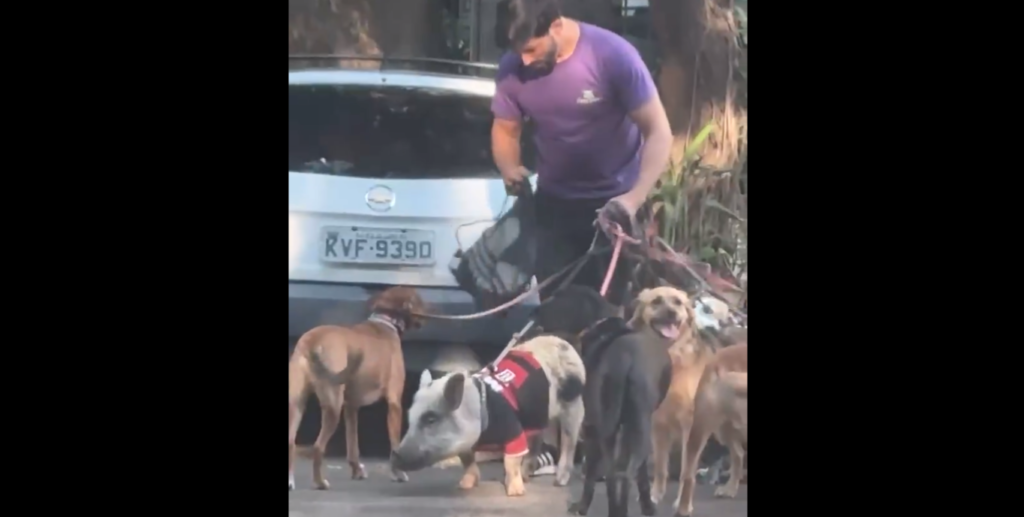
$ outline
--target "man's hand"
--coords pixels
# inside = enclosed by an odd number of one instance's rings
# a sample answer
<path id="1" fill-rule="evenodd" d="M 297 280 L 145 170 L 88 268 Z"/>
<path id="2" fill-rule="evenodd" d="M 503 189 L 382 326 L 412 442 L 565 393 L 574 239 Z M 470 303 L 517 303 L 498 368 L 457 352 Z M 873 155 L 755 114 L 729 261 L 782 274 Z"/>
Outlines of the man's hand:
<path id="1" fill-rule="evenodd" d="M 615 202 L 621 205 L 631 219 L 635 218 L 636 214 L 645 201 L 645 199 L 641 198 L 638 193 L 631 191 L 611 199 L 609 203 Z"/>
<path id="2" fill-rule="evenodd" d="M 635 220 L 636 213 L 644 200 L 637 201 L 634 194 L 627 193 L 611 199 L 598 211 L 597 222 L 602 231 L 611 238 L 612 235 L 611 226 L 613 222 L 621 228 L 622 232 L 629 236 L 637 237 L 634 232 Z"/>
<path id="3" fill-rule="evenodd" d="M 496 117 L 493 122 L 491 134 L 492 144 L 492 153 L 497 167 L 500 172 L 506 186 L 506 192 L 510 195 L 518 195 L 521 187 L 529 175 L 529 171 L 520 162 L 520 139 L 522 128 L 521 122 L 514 120 L 506 120 Z"/>
<path id="4" fill-rule="evenodd" d="M 512 187 L 516 187 L 526 181 L 529 176 L 529 170 L 520 165 L 519 167 L 514 167 L 510 169 L 502 171 L 502 179 L 505 180 L 505 186 Z"/>

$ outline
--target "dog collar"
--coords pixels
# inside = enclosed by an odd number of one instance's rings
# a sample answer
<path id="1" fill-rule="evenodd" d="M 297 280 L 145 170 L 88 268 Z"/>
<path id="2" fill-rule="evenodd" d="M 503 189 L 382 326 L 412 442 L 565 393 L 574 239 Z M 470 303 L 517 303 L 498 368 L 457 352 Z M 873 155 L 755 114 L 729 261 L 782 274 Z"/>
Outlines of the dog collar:
<path id="1" fill-rule="evenodd" d="M 479 392 L 481 427 L 480 432 L 482 436 L 488 425 L 488 414 L 486 404 L 486 387 L 480 378 L 480 374 L 472 375 L 472 379 Z"/>
<path id="2" fill-rule="evenodd" d="M 373 313 L 368 317 L 368 321 L 380 323 L 389 327 L 400 336 L 404 333 L 404 322 L 385 314 L 377 313 Z"/>

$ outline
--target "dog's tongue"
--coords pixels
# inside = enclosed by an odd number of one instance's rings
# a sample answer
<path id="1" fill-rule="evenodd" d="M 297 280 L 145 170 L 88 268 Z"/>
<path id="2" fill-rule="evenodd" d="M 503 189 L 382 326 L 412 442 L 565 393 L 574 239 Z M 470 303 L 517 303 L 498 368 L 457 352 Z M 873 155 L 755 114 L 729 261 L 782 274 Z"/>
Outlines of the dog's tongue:
<path id="1" fill-rule="evenodd" d="M 665 338 L 674 340 L 678 338 L 680 334 L 679 330 L 676 326 L 668 325 L 662 325 L 655 328 Z"/>

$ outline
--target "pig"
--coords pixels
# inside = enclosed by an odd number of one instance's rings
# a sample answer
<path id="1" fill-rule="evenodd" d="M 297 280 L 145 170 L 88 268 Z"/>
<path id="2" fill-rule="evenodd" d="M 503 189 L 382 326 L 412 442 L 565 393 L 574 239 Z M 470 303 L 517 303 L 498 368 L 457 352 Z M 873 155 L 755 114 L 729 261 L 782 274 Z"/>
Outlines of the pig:
<path id="1" fill-rule="evenodd" d="M 541 335 L 516 346 L 492 369 L 485 369 L 477 373 L 455 372 L 434 379 L 428 369 L 423 372 L 410 410 L 408 431 L 391 457 L 392 467 L 407 471 L 420 470 L 452 456 L 458 456 L 465 470 L 459 484 L 462 489 L 473 489 L 479 481 L 479 469 L 476 463 L 476 451 L 497 447 L 504 453 L 505 487 L 507 496 L 520 496 L 525 494 L 522 464 L 524 456 L 529 452 L 527 434 L 543 431 L 552 422 L 559 423 L 562 447 L 554 482 L 555 486 L 565 486 L 570 480 L 573 457 L 584 415 L 582 393 L 586 378 L 582 359 L 569 342 L 555 336 Z"/>

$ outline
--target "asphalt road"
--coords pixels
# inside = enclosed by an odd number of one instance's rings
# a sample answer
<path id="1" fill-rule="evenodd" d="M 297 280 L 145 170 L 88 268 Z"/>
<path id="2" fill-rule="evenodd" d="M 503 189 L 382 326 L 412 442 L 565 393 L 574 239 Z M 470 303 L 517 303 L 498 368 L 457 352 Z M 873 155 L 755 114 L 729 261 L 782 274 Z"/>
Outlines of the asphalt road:
<path id="1" fill-rule="evenodd" d="M 569 487 L 554 487 L 552 475 L 535 478 L 526 487 L 527 495 L 510 499 L 504 495 L 502 467 L 500 463 L 483 464 L 480 485 L 471 491 L 462 491 L 457 486 L 462 469 L 431 469 L 410 473 L 410 482 L 401 484 L 390 481 L 386 464 L 378 461 L 364 461 L 370 479 L 356 481 L 350 479 L 348 467 L 344 460 L 333 459 L 328 462 L 327 478 L 331 485 L 328 491 L 319 491 L 312 488 L 311 464 L 307 461 L 297 461 L 295 474 L 297 489 L 289 493 L 289 517 L 406 517 L 412 515 L 420 517 L 521 517 L 530 514 L 548 517 L 566 515 L 570 497 L 577 498 L 583 490 L 578 469 Z M 698 517 L 747 517 L 747 486 L 742 484 L 739 496 L 735 500 L 714 499 L 712 486 L 698 486 L 694 515 Z M 603 484 L 599 484 L 588 515 L 598 517 L 608 515 Z M 657 515 L 667 517 L 673 515 L 671 505 L 678 486 L 674 483 L 669 486 L 669 496 L 660 504 Z M 634 500 L 630 509 L 630 516 L 640 516 L 638 504 Z"/>

